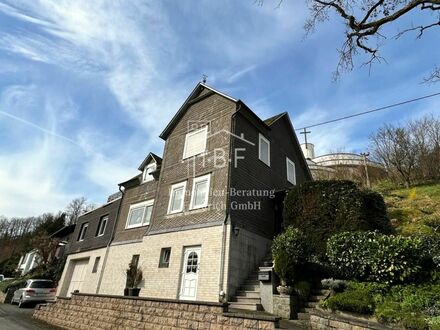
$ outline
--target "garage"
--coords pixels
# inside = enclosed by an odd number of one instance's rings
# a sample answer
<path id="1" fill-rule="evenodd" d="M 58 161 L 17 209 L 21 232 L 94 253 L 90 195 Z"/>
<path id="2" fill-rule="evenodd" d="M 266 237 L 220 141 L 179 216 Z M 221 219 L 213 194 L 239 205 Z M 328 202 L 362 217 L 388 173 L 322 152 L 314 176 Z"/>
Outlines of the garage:
<path id="1" fill-rule="evenodd" d="M 72 260 L 72 266 L 71 279 L 67 293 L 67 296 L 70 297 L 72 292 L 76 290 L 80 291 L 81 293 L 83 281 L 84 282 L 87 271 L 87 267 L 89 262 L 89 259 L 82 259 L 80 260 Z"/>

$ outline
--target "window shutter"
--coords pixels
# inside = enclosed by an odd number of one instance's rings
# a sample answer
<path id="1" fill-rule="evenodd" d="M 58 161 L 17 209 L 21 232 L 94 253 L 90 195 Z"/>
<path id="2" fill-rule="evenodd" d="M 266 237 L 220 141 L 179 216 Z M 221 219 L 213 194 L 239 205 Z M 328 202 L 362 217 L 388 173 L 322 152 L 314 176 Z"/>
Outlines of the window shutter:
<path id="1" fill-rule="evenodd" d="M 197 131 L 186 134 L 185 149 L 183 158 L 186 158 L 194 156 L 201 153 L 205 151 L 206 147 L 207 131 L 207 127 L 205 127 Z"/>

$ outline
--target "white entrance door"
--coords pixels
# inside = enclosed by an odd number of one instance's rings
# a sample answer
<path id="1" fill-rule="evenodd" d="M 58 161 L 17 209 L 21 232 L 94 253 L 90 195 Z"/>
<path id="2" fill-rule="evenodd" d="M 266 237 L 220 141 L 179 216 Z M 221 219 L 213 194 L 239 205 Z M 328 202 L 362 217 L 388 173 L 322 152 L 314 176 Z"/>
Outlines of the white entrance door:
<path id="1" fill-rule="evenodd" d="M 185 248 L 182 274 L 181 287 L 180 292 L 179 299 L 184 300 L 196 300 L 197 293 L 198 277 L 200 261 L 201 247 L 189 247 Z"/>
<path id="2" fill-rule="evenodd" d="M 66 296 L 70 297 L 72 292 L 76 290 L 80 291 L 81 292 L 82 287 L 86 274 L 88 262 L 90 260 L 86 259 L 82 259 L 84 260 L 80 260 L 74 261 L 73 269 L 68 291 Z"/>

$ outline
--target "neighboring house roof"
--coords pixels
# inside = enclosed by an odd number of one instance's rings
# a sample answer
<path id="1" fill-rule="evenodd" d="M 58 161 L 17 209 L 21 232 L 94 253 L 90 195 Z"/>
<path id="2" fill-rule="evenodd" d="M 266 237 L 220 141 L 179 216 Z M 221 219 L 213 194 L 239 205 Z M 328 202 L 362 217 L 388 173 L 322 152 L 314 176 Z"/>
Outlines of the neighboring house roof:
<path id="1" fill-rule="evenodd" d="M 57 231 L 51 234 L 50 237 L 56 237 L 61 238 L 66 236 L 74 232 L 75 228 L 75 224 L 71 224 L 63 227 Z"/>
<path id="2" fill-rule="evenodd" d="M 161 165 L 162 161 L 162 158 L 151 152 L 147 155 L 147 156 L 143 161 L 141 164 L 138 169 L 141 171 L 143 171 L 144 167 L 152 161 L 150 160 L 154 160 L 157 164 L 158 166 Z"/>
<path id="3" fill-rule="evenodd" d="M 215 89 L 203 83 L 198 83 L 191 93 L 185 101 L 178 111 L 163 131 L 159 136 L 163 139 L 166 140 L 169 135 L 178 122 L 186 112 L 188 108 L 192 103 L 200 98 L 200 100 L 213 94 L 217 94 L 226 98 L 234 102 L 238 102 L 239 100 L 234 98 Z M 199 94 L 204 88 L 208 89 L 211 93 L 204 94 L 199 96 Z"/>
<path id="4" fill-rule="evenodd" d="M 143 174 L 138 174 L 130 179 L 118 184 L 120 186 L 121 186 L 125 187 L 130 185 L 137 184 L 140 182 L 142 175 Z"/>

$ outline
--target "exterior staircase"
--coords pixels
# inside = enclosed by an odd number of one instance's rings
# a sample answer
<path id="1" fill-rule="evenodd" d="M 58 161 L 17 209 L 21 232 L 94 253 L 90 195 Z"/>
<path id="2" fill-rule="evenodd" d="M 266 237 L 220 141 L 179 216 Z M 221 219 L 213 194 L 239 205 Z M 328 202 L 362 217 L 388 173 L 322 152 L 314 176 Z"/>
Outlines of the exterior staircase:
<path id="1" fill-rule="evenodd" d="M 229 303 L 229 308 L 232 309 L 244 310 L 255 311 L 262 311 L 264 310 L 261 304 L 260 288 L 258 278 L 259 267 L 253 272 L 252 272 L 242 285 L 237 289 L 235 296 L 232 297 Z M 261 261 L 261 266 L 272 266 L 272 257 L 270 253 Z"/>
<path id="2" fill-rule="evenodd" d="M 312 292 L 307 301 L 297 314 L 298 321 L 304 325 L 305 327 L 309 327 L 310 317 L 310 316 L 309 312 L 316 308 L 320 301 L 326 299 L 330 294 L 330 290 L 326 289 L 318 288 L 312 288 Z"/>

